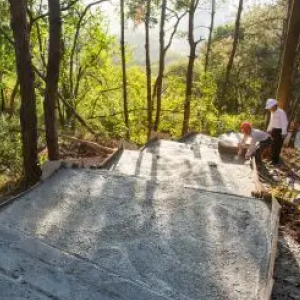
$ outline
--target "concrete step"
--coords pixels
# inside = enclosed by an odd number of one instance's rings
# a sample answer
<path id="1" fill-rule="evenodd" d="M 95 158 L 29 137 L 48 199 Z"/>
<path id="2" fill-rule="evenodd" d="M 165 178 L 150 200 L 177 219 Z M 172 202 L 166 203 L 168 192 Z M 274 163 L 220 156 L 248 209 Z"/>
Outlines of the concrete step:
<path id="1" fill-rule="evenodd" d="M 195 148 L 194 150 L 199 152 L 198 159 L 195 159 L 195 154 L 190 150 L 189 155 L 174 155 L 150 153 L 146 151 L 135 151 L 125 150 L 120 157 L 118 161 L 114 163 L 113 171 L 120 174 L 140 177 L 148 180 L 152 180 L 164 182 L 175 182 L 181 185 L 186 185 L 197 186 L 211 190 L 225 192 L 247 196 L 251 197 L 251 192 L 255 189 L 253 173 L 249 165 L 239 164 L 229 164 L 221 159 L 216 150 L 205 148 Z"/>
<path id="2" fill-rule="evenodd" d="M 3 300 L 21 300 L 25 299 L 36 300 L 53 300 L 53 298 L 51 298 L 35 290 L 34 290 L 24 282 L 20 282 L 14 278 L 9 274 L 4 274 L 6 270 L 0 270 L 0 299 Z"/>
<path id="3" fill-rule="evenodd" d="M 0 299 L 24 299 L 26 294 L 26 299 L 44 299 L 67 300 L 99 299 L 103 300 L 122 299 L 126 300 L 135 299 L 139 300 L 150 299 L 169 299 L 151 290 L 150 286 L 142 282 L 133 281 L 119 275 L 115 272 L 110 272 L 85 259 L 69 254 L 34 237 L 25 235 L 23 232 L 0 226 Z"/>
<path id="4" fill-rule="evenodd" d="M 65 169 L 60 171 L 41 185 L 15 202 L 0 213 L 1 241 L 0 267 L 8 273 L 14 272 L 32 288 L 57 299 L 170 299 L 176 300 L 205 299 L 257 300 L 263 294 L 266 285 L 271 239 L 269 234 L 270 222 L 270 209 L 266 203 L 253 199 L 203 191 L 196 188 L 186 188 L 174 181 L 170 183 L 150 181 L 137 177 L 111 175 L 89 170 L 75 170 Z"/>

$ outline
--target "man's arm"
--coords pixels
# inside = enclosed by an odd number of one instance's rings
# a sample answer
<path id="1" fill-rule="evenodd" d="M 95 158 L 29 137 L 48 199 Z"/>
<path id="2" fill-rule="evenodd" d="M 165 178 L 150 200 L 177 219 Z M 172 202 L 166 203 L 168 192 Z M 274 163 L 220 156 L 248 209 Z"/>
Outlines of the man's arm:
<path id="1" fill-rule="evenodd" d="M 281 118 L 282 134 L 283 136 L 287 135 L 288 121 L 286 113 L 283 110 L 280 116 Z"/>
<path id="2" fill-rule="evenodd" d="M 252 137 L 251 136 L 251 140 L 249 148 L 246 153 L 245 158 L 248 159 L 250 158 L 255 151 L 256 146 L 256 142 L 254 138 Z"/>
<path id="3" fill-rule="evenodd" d="M 270 117 L 270 119 L 269 124 L 267 128 L 267 132 L 270 133 L 271 133 L 273 126 L 273 115 L 271 112 Z"/>

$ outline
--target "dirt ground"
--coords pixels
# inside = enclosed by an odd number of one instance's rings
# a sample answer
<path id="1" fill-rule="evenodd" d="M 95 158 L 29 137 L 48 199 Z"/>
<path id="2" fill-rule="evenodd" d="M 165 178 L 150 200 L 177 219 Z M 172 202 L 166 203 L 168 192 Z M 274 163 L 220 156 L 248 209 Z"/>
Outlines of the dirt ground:
<path id="1" fill-rule="evenodd" d="M 267 176 L 262 179 L 270 180 L 267 185 L 272 194 L 278 199 L 282 208 L 281 211 L 279 232 L 278 249 L 274 273 L 275 282 L 272 295 L 272 300 L 300 300 L 300 214 L 299 205 L 296 200 L 299 194 L 300 170 L 300 149 L 283 149 L 282 154 L 283 163 L 277 168 L 269 168 Z M 296 184 L 289 184 L 287 183 L 292 181 Z"/>

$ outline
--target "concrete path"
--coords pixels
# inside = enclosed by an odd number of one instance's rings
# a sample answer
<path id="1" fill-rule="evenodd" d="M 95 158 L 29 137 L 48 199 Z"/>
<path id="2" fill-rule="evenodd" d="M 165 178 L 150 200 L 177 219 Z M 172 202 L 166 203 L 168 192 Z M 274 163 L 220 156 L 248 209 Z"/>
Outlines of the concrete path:
<path id="1" fill-rule="evenodd" d="M 163 299 L 190 300 L 249 300 L 265 299 L 271 247 L 271 208 L 264 202 L 244 196 L 247 192 L 241 188 L 235 190 L 229 179 L 220 187 L 214 183 L 216 175 L 210 171 L 210 167 L 218 170 L 224 168 L 220 177 L 230 173 L 232 177 L 238 166 L 223 162 L 216 152 L 209 156 L 209 149 L 215 150 L 212 144 L 204 145 L 193 143 L 160 142 L 151 145 L 142 152 L 124 152 L 111 170 L 62 169 L 41 185 L 19 199 L 0 213 L 0 299 L 41 299 L 72 300 L 93 299 L 110 300 L 114 299 L 141 300 Z M 210 172 L 211 182 L 205 190 L 207 182 L 203 179 Z M 196 159 L 195 152 L 207 153 Z M 239 166 L 246 172 L 250 166 Z M 247 187 L 248 178 L 243 181 Z M 155 161 L 156 169 L 152 169 Z"/>
<path id="2" fill-rule="evenodd" d="M 243 163 L 233 163 L 233 157 L 218 154 L 218 148 L 217 139 L 207 137 L 199 134 L 198 138 L 193 137 L 185 143 L 179 143 L 171 141 L 159 141 L 150 145 L 141 152 L 126 150 L 112 169 L 119 173 L 137 176 L 150 180 L 154 179 L 165 182 L 176 182 L 188 187 L 198 187 L 198 188 L 247 196 L 251 196 L 251 191 L 255 191 L 255 186 L 253 178 L 253 172 L 249 166 L 249 161 L 246 165 Z"/>

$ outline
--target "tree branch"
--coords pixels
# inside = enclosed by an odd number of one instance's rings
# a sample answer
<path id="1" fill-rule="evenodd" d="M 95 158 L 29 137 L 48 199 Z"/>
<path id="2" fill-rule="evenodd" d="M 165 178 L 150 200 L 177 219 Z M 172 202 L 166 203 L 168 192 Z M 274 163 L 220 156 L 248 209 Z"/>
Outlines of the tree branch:
<path id="1" fill-rule="evenodd" d="M 74 57 L 78 39 L 81 27 L 81 24 L 85 16 L 89 10 L 90 8 L 103 2 L 108 1 L 106 0 L 97 0 L 99 1 L 95 1 L 87 5 L 82 13 L 76 26 L 75 36 L 74 39 L 73 44 L 70 55 L 70 59 L 69 70 L 70 70 L 69 75 L 69 83 L 71 95 L 73 94 L 73 69 Z"/>
<path id="2" fill-rule="evenodd" d="M 37 34 L 38 43 L 40 52 L 40 56 L 42 63 L 42 64 L 46 69 L 47 67 L 47 65 L 46 60 L 43 54 L 43 49 L 41 33 L 40 28 L 38 23 L 36 23 L 35 26 L 36 26 Z"/>
<path id="3" fill-rule="evenodd" d="M 69 102 L 64 99 L 62 95 L 58 92 L 58 96 L 59 98 L 63 103 L 72 113 L 79 122 L 80 123 L 91 133 L 94 135 L 96 135 L 96 134 L 92 128 L 87 124 L 83 118 L 79 115 L 71 104 L 69 104 Z M 33 64 L 33 68 L 37 75 L 45 82 L 46 82 L 46 78 Z"/>
<path id="4" fill-rule="evenodd" d="M 65 6 L 60 9 L 61 12 L 66 11 L 70 9 L 72 7 L 81 0 L 73 0 L 72 2 L 71 0 L 69 4 Z M 32 24 L 33 24 L 39 20 L 40 19 L 42 19 L 49 16 L 49 11 L 36 17 L 31 19 Z"/>
<path id="5" fill-rule="evenodd" d="M 88 119 L 104 118 L 113 117 L 115 116 L 124 114 L 124 111 L 120 111 L 109 115 L 105 115 L 93 116 Z M 173 110 L 161 109 L 162 112 L 169 112 L 178 114 L 182 114 L 182 110 Z M 140 108 L 142 109 L 132 109 L 128 111 L 130 113 L 135 112 L 146 111 L 149 109 L 145 108 Z M 156 109 L 153 110 L 156 111 Z"/>
<path id="6" fill-rule="evenodd" d="M 179 17 L 178 13 L 168 8 L 166 8 L 170 11 L 174 13 L 177 19 L 177 20 L 173 28 L 173 30 L 170 36 L 169 41 L 164 50 L 165 54 L 167 52 L 171 45 L 174 37 L 177 31 L 179 24 L 181 20 L 187 13 L 187 11 L 186 11 L 180 16 Z"/>
<path id="7" fill-rule="evenodd" d="M 196 42 L 195 40 L 195 44 L 196 46 L 201 42 L 205 40 L 205 39 L 200 37 Z"/>

